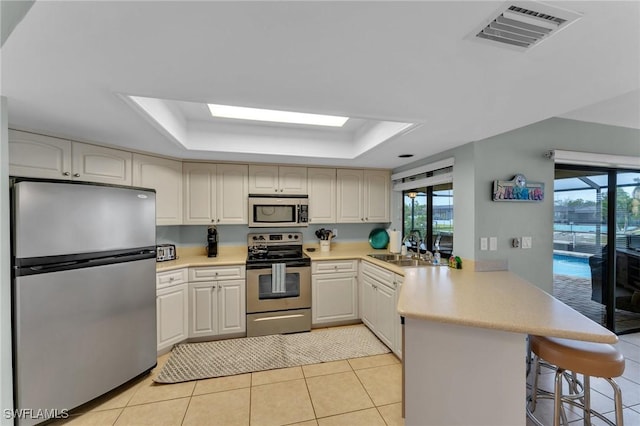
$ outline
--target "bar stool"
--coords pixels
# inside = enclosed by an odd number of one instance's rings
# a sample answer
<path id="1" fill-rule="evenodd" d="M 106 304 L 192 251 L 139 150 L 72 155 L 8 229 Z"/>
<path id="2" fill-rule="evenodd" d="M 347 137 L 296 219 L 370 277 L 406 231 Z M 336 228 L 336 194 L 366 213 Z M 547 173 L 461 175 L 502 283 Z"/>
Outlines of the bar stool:
<path id="1" fill-rule="evenodd" d="M 554 413 L 553 426 L 559 426 L 561 417 L 567 423 L 560 405 L 564 402 L 582 408 L 584 413 L 584 425 L 590 425 L 592 414 L 610 425 L 623 426 L 622 400 L 620 388 L 612 378 L 622 376 L 625 368 L 624 356 L 613 345 L 530 335 L 529 340 L 530 347 L 535 356 L 533 374 L 536 374 L 527 406 L 527 413 L 536 423 L 541 424 L 533 415 L 537 398 L 554 398 Z M 613 423 L 601 414 L 591 409 L 590 404 L 590 377 L 604 378 L 612 386 L 614 393 L 616 423 Z M 541 393 L 537 386 L 537 375 L 539 371 L 541 359 L 555 366 L 554 394 Z M 562 384 L 563 378 L 569 382 L 570 395 L 562 395 Z M 576 373 L 583 374 L 583 384 L 577 380 Z"/>

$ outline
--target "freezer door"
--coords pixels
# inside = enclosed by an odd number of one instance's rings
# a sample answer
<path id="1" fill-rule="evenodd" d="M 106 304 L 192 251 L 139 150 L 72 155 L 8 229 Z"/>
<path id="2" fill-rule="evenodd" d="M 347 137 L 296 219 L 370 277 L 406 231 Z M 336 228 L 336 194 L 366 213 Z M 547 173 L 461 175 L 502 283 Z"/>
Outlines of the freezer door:
<path id="1" fill-rule="evenodd" d="M 35 409 L 71 409 L 101 395 L 152 368 L 156 363 L 155 258 L 131 262 L 21 277 L 14 281 L 14 334 L 15 392 L 16 408 Z M 32 421 L 25 419 L 19 425 L 31 424 L 44 420 Z"/>
<path id="2" fill-rule="evenodd" d="M 18 181 L 13 188 L 14 240 L 14 254 L 16 258 L 26 258 L 97 252 L 151 246 L 155 245 L 155 193 L 151 191 L 120 187 L 104 186 L 82 183 L 64 183 L 41 181 Z"/>

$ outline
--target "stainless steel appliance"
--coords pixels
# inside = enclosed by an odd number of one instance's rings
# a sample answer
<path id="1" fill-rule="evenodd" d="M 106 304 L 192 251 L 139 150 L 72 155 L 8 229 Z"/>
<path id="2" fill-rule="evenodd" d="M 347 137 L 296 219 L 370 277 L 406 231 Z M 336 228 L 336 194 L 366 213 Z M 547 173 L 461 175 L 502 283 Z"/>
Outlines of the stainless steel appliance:
<path id="1" fill-rule="evenodd" d="M 247 336 L 256 336 L 311 331 L 311 288 L 310 259 L 302 252 L 302 233 L 285 232 L 283 233 L 252 233 L 248 235 L 247 282 L 246 294 L 247 298 L 246 308 L 247 312 Z"/>
<path id="2" fill-rule="evenodd" d="M 162 244 L 156 246 L 156 261 L 159 262 L 174 260 L 177 258 L 176 253 L 176 249 L 175 245 L 171 244 Z"/>
<path id="3" fill-rule="evenodd" d="M 156 328 L 155 279 L 156 257 L 155 232 L 155 192 L 151 190 L 63 181 L 40 181 L 29 179 L 11 179 L 12 235 L 12 313 L 14 380 L 14 406 L 27 415 L 17 420 L 18 425 L 31 425 L 47 420 L 45 413 L 73 409 L 152 369 L 156 364 Z"/>
<path id="4" fill-rule="evenodd" d="M 304 227 L 308 226 L 308 196 L 294 195 L 296 196 L 276 195 L 272 196 L 268 195 L 253 195 L 249 194 L 249 227 Z"/>

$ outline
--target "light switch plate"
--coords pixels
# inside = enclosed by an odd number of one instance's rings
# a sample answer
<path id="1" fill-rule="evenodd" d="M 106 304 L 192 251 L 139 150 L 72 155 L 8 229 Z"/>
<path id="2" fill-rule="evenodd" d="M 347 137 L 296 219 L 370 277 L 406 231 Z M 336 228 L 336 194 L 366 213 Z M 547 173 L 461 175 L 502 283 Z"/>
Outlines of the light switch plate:
<path id="1" fill-rule="evenodd" d="M 498 240 L 497 237 L 490 237 L 489 240 L 489 250 L 492 251 L 496 251 L 497 249 Z"/>
<path id="2" fill-rule="evenodd" d="M 486 237 L 481 237 L 480 240 L 480 249 L 481 251 L 485 251 L 488 250 L 488 238 Z"/>
<path id="3" fill-rule="evenodd" d="M 532 237 L 528 236 L 523 236 L 522 239 L 522 249 L 528 249 L 532 248 Z"/>

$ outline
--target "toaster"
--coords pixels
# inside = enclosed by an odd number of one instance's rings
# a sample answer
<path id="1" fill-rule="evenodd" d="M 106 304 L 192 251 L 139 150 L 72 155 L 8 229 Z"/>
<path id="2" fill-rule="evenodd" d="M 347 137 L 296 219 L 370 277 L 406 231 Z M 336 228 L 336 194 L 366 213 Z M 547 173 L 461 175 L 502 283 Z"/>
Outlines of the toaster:
<path id="1" fill-rule="evenodd" d="M 156 246 L 156 261 L 159 262 L 174 260 L 176 259 L 176 249 L 174 244 L 162 244 Z"/>

